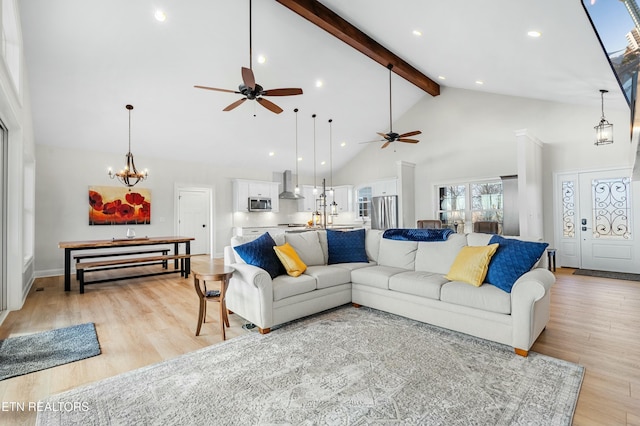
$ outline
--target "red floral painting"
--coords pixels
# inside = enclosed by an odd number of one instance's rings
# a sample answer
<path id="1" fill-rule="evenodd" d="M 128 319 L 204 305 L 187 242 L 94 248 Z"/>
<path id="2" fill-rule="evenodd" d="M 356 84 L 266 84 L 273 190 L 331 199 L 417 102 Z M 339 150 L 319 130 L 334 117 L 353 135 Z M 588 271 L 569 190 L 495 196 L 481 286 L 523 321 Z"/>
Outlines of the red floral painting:
<path id="1" fill-rule="evenodd" d="M 89 187 L 89 225 L 126 225 L 151 224 L 151 190 L 140 188 L 133 188 L 98 186 Z"/>

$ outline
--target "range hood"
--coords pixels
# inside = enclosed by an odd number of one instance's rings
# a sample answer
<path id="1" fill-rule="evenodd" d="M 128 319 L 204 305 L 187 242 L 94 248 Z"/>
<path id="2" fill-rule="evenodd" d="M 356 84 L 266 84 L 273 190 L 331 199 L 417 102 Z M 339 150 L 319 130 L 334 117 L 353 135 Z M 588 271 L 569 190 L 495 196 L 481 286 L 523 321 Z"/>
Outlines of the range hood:
<path id="1" fill-rule="evenodd" d="M 293 184 L 293 180 L 291 170 L 286 170 L 283 174 L 283 192 L 279 194 L 279 199 L 304 199 L 303 195 L 295 194 L 294 190 L 295 188 Z"/>

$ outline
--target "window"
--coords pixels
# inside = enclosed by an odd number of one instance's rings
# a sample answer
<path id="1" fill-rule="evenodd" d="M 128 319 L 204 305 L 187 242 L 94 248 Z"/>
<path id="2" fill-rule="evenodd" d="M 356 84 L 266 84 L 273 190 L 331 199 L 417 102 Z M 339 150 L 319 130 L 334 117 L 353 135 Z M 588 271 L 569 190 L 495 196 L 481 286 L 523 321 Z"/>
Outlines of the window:
<path id="1" fill-rule="evenodd" d="M 439 213 L 438 215 L 444 226 L 453 229 L 457 231 L 458 226 L 464 223 L 466 199 L 466 185 L 452 185 L 450 186 L 441 186 L 438 191 L 439 197 Z"/>
<path id="2" fill-rule="evenodd" d="M 357 191 L 358 213 L 358 217 L 364 219 L 370 217 L 370 209 L 372 194 L 372 190 L 370 186 L 366 186 L 358 189 Z"/>
<path id="3" fill-rule="evenodd" d="M 471 183 L 472 203 L 472 222 L 485 221 L 503 223 L 503 190 L 501 181 L 493 181 L 495 182 L 477 183 Z"/>
<path id="4" fill-rule="evenodd" d="M 438 200 L 438 216 L 444 226 L 459 232 L 473 232 L 473 222 L 498 222 L 498 233 L 502 234 L 503 212 L 503 191 L 502 180 L 497 180 L 481 181 L 437 186 Z M 470 222 L 471 226 L 465 226 Z"/>

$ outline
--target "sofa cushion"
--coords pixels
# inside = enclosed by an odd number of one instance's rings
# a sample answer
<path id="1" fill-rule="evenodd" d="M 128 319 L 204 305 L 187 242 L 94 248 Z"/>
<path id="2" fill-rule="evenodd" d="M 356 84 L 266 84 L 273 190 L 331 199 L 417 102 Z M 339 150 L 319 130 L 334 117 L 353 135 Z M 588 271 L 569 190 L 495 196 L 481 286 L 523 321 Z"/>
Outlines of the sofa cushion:
<path id="1" fill-rule="evenodd" d="M 276 244 L 270 234 L 265 233 L 252 241 L 233 247 L 237 254 L 247 263 L 261 268 L 268 272 L 272 279 L 279 275 L 284 274 L 285 270 L 273 248 Z"/>
<path id="2" fill-rule="evenodd" d="M 399 241 L 381 238 L 380 243 L 380 248 L 378 260 L 378 265 L 387 266 L 409 270 L 414 270 L 416 252 L 418 246 L 418 242 L 408 241 Z"/>
<path id="3" fill-rule="evenodd" d="M 293 233 L 285 233 L 285 241 L 293 247 L 301 259 L 307 266 L 324 265 L 325 263 L 324 255 L 319 240 L 317 231 L 307 231 L 309 232 Z"/>
<path id="4" fill-rule="evenodd" d="M 365 247 L 368 258 L 376 262 L 378 261 L 379 255 L 380 242 L 384 231 L 383 230 L 367 229 L 366 234 L 365 243 Z"/>
<path id="5" fill-rule="evenodd" d="M 487 246 L 466 246 L 461 249 L 445 278 L 452 281 L 462 281 L 479 287 L 484 281 L 492 255 L 496 252 L 499 244 L 492 244 Z"/>
<path id="6" fill-rule="evenodd" d="M 441 286 L 449 281 L 441 274 L 419 271 L 407 271 L 396 274 L 390 277 L 389 282 L 389 289 L 391 290 L 436 300 L 440 300 L 440 292 Z"/>
<path id="7" fill-rule="evenodd" d="M 328 264 L 355 262 L 363 262 L 368 263 L 368 260 L 365 248 L 365 230 L 361 229 L 350 231 L 336 231 L 327 229 L 328 255 Z"/>
<path id="8" fill-rule="evenodd" d="M 447 241 L 439 242 L 419 242 L 416 254 L 415 263 L 415 270 L 432 272 L 442 274 L 446 274 L 449 270 L 460 250 L 467 245 L 466 235 L 455 233 L 450 235 Z"/>
<path id="9" fill-rule="evenodd" d="M 331 287 L 351 282 L 351 274 L 349 270 L 341 267 L 330 265 L 325 265 L 321 266 L 309 266 L 304 274 L 314 277 L 316 280 L 316 289 Z"/>
<path id="10" fill-rule="evenodd" d="M 459 281 L 453 281 L 445 284 L 441 287 L 440 298 L 441 301 L 450 303 L 502 314 L 511 314 L 511 299 L 510 295 L 492 285 L 484 284 L 479 287 L 474 287 Z M 473 317 L 468 319 L 473 322 Z"/>
<path id="11" fill-rule="evenodd" d="M 486 281 L 508 293 L 510 293 L 515 281 L 522 275 L 531 269 L 538 261 L 543 254 L 548 245 L 547 243 L 523 241 L 509 238 L 504 238 L 498 235 L 495 235 L 491 238 L 490 243 L 499 243 L 498 249 L 491 260 L 487 274 Z"/>
<path id="12" fill-rule="evenodd" d="M 280 246 L 276 246 L 273 248 L 276 254 L 284 267 L 287 274 L 291 276 L 296 277 L 304 273 L 307 268 L 307 266 L 300 258 L 293 247 L 288 243 L 284 243 L 286 244 Z"/>
<path id="13" fill-rule="evenodd" d="M 286 275 L 281 275 L 273 279 L 273 300 L 276 301 L 289 297 L 313 291 L 316 289 L 316 279 L 306 274 L 303 274 L 297 277 L 293 277 Z"/>
<path id="14" fill-rule="evenodd" d="M 383 289 L 389 289 L 389 278 L 392 276 L 407 271 L 404 269 L 379 265 L 358 269 L 351 271 L 351 281 L 355 284 L 360 284 Z"/>
<path id="15" fill-rule="evenodd" d="M 233 236 L 231 239 L 230 244 L 233 249 L 233 253 L 235 258 L 235 263 L 242 263 L 246 264 L 247 262 L 244 261 L 235 249 L 235 247 L 244 244 L 248 242 L 253 241 L 262 235 L 247 235 L 245 236 Z M 285 243 L 284 234 L 276 234 L 274 235 L 270 234 L 277 246 Z"/>
<path id="16" fill-rule="evenodd" d="M 350 271 L 371 266 L 376 266 L 377 264 L 376 262 L 370 261 L 367 263 L 361 263 L 363 262 L 355 263 L 343 263 L 331 265 L 332 266 L 338 267 L 349 270 Z"/>

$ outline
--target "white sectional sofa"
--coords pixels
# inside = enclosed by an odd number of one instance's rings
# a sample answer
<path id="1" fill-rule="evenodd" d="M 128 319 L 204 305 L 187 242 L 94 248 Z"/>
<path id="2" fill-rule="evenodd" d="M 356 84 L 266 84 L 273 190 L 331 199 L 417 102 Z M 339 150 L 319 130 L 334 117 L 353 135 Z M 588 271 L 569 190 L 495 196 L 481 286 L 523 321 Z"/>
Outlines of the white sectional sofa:
<path id="1" fill-rule="evenodd" d="M 328 264 L 328 247 L 326 230 L 274 235 L 276 245 L 289 243 L 308 267 L 301 276 L 280 275 L 273 278 L 263 269 L 245 263 L 233 248 L 256 237 L 233 237 L 231 246 L 225 247 L 225 264 L 235 268 L 227 294 L 227 308 L 256 325 L 262 333 L 267 333 L 274 326 L 351 302 L 356 306 L 363 305 L 511 346 L 520 355 L 525 356 L 549 320 L 550 288 L 555 282 L 555 276 L 546 269 L 546 257 L 542 256 L 536 266 L 518 278 L 510 293 L 486 283 L 478 287 L 460 281 L 449 281 L 445 277 L 461 249 L 466 246 L 486 246 L 493 235 L 486 234 L 452 234 L 445 242 L 399 241 L 382 238 L 382 231 L 367 230 L 365 242 L 368 262 Z"/>

